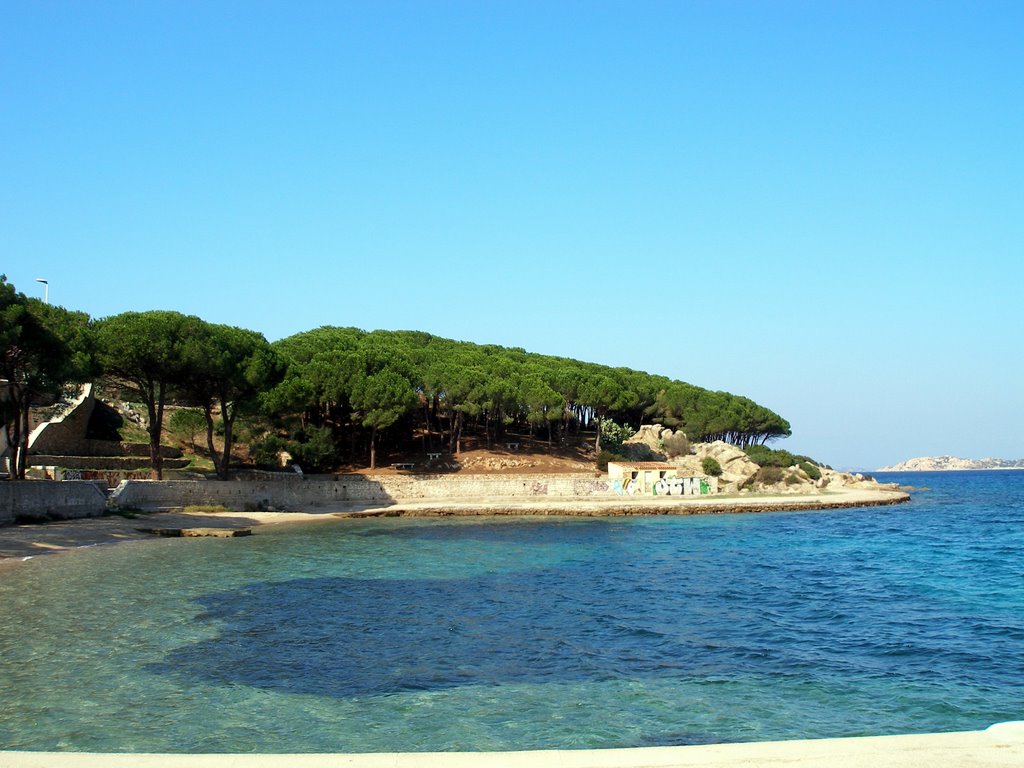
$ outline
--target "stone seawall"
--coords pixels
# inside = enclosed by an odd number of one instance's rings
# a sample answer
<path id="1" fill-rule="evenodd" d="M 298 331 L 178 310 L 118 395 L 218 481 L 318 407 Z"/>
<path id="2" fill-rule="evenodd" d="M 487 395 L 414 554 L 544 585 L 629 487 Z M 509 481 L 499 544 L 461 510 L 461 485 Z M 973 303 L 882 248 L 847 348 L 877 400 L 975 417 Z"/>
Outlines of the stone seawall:
<path id="1" fill-rule="evenodd" d="M 330 479 L 297 478 L 245 481 L 123 480 L 110 498 L 110 506 L 147 511 L 169 511 L 191 506 L 215 506 L 238 512 L 266 511 L 344 513 L 374 515 L 565 514 L 576 515 L 693 514 L 779 510 L 800 510 L 896 504 L 909 500 L 908 494 L 889 490 L 838 490 L 812 496 L 645 496 L 625 497 L 616 495 L 607 479 L 590 475 L 542 475 L 382 476 L 340 475 Z M 0 483 L 0 524 L 102 516 L 108 505 L 99 481 L 29 481 Z"/>
<path id="2" fill-rule="evenodd" d="M 101 516 L 106 510 L 106 494 L 96 483 L 85 481 L 11 481 L 0 483 L 0 525 L 9 525 L 21 522 L 35 522 Z"/>
<path id="3" fill-rule="evenodd" d="M 475 475 L 457 476 L 382 476 L 340 475 L 331 480 L 311 479 L 293 479 L 242 481 L 165 481 L 129 480 L 121 483 L 112 495 L 112 502 L 118 506 L 149 511 L 173 509 L 193 505 L 219 505 L 234 511 L 272 510 L 343 509 L 366 504 L 375 505 L 425 499 L 471 499 L 494 498 L 524 499 L 600 497 L 614 497 L 607 479 L 581 475 L 529 475 L 507 476 Z"/>

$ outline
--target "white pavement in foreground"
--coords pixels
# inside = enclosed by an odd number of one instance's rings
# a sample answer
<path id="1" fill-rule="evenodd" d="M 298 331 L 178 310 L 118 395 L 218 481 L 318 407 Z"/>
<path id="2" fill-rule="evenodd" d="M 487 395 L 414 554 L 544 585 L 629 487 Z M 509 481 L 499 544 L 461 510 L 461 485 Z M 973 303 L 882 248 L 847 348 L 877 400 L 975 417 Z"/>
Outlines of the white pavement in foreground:
<path id="1" fill-rule="evenodd" d="M 797 768 L 981 768 L 1010 766 L 1017 768 L 1024 766 L 1024 721 L 994 725 L 984 731 L 918 735 L 627 749 L 505 752 L 245 755 L 235 754 L 207 754 L 199 755 L 0 752 L 0 768 L 395 768 L 673 768 L 754 768 L 759 766 Z"/>

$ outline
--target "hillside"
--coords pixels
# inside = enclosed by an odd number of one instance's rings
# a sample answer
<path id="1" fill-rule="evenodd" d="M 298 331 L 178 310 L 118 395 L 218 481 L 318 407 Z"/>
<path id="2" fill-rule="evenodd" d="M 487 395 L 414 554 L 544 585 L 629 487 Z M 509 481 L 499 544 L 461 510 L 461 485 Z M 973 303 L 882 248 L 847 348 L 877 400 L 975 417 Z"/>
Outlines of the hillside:
<path id="1" fill-rule="evenodd" d="M 900 463 L 876 470 L 882 472 L 952 471 L 961 470 L 981 470 L 1024 469 L 1024 459 L 1010 460 L 993 458 L 977 459 L 965 459 L 946 455 L 946 456 L 912 458 Z"/>

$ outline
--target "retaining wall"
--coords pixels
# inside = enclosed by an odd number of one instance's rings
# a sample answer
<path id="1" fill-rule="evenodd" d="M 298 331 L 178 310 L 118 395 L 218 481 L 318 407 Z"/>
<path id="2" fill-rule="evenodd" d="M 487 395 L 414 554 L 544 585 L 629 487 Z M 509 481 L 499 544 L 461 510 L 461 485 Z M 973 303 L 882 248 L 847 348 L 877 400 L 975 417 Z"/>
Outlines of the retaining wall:
<path id="1" fill-rule="evenodd" d="M 95 483 L 87 481 L 9 481 L 0 483 L 0 525 L 8 525 L 20 522 L 35 522 L 49 520 L 59 520 L 101 516 L 106 511 L 106 497 L 104 491 Z"/>
<path id="2" fill-rule="evenodd" d="M 340 475 L 330 480 L 294 479 L 243 481 L 165 481 L 131 480 L 122 482 L 112 496 L 112 502 L 120 506 L 148 510 L 168 509 L 192 505 L 221 505 L 236 512 L 258 508 L 288 510 L 337 507 L 342 508 L 365 503 L 396 502 L 420 499 L 461 499 L 613 496 L 613 492 L 606 478 L 567 475 L 505 476 L 472 475 L 459 477 L 447 476 L 382 476 Z"/>

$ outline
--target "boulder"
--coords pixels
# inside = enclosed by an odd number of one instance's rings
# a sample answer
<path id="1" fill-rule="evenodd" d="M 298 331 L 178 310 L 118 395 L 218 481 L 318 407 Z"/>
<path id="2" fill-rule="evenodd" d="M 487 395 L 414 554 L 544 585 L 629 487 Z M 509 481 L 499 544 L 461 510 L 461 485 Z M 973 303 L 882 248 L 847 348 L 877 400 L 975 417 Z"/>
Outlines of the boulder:
<path id="1" fill-rule="evenodd" d="M 630 438 L 623 442 L 622 447 L 623 454 L 633 461 L 664 461 L 666 457 L 662 444 L 662 433 L 666 430 L 659 424 L 652 425 L 641 425 L 638 431 Z"/>
<path id="2" fill-rule="evenodd" d="M 705 458 L 710 457 L 717 460 L 723 471 L 720 482 L 729 485 L 740 485 L 755 474 L 760 467 L 749 458 L 743 450 L 734 445 L 721 441 L 715 441 L 711 443 L 700 443 L 693 446 L 696 458 L 701 462 Z"/>
<path id="3" fill-rule="evenodd" d="M 869 489 L 897 489 L 899 484 L 880 484 L 873 478 L 858 473 L 854 474 L 821 468 L 822 479 L 827 481 L 828 485 L 854 488 Z"/>
<path id="4" fill-rule="evenodd" d="M 688 455 L 684 456 L 678 456 L 670 459 L 670 462 L 678 468 L 679 475 L 684 476 L 702 476 L 706 474 L 703 470 L 700 458 L 694 455 Z"/>

